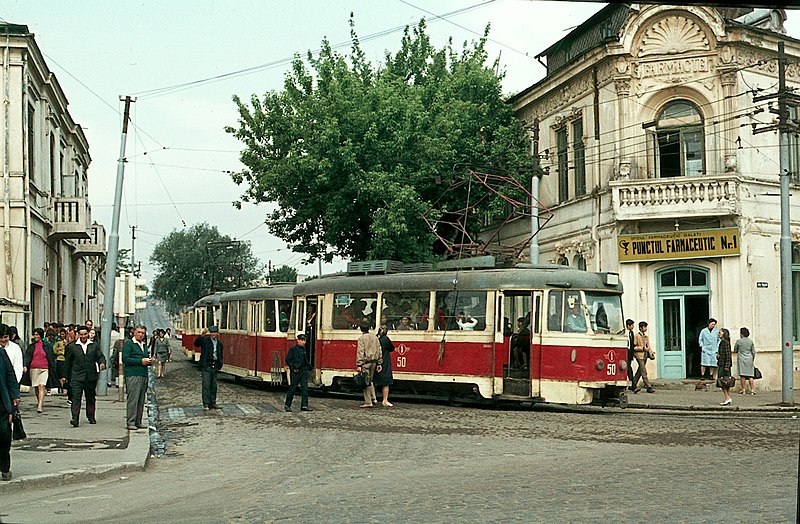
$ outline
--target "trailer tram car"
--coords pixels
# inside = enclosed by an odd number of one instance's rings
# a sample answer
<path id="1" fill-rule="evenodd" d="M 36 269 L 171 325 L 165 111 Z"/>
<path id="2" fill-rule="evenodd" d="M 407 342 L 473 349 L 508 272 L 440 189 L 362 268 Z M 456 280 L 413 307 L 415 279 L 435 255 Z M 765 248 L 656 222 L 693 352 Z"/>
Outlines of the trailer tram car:
<path id="1" fill-rule="evenodd" d="M 233 291 L 222 294 L 220 300 L 219 336 L 224 348 L 222 372 L 232 375 L 238 379 L 247 379 L 268 382 L 277 385 L 284 383 L 283 364 L 286 353 L 289 346 L 287 338 L 291 314 L 293 284 L 280 284 L 265 287 Z"/>
<path id="2" fill-rule="evenodd" d="M 297 284 L 294 288 L 293 316 L 288 335 L 290 341 L 301 331 L 307 334 L 307 350 L 314 365 L 309 381 L 322 388 L 349 387 L 355 372 L 357 340 L 361 334 L 357 324 L 367 319 L 372 327 L 386 325 L 395 347 L 391 357 L 395 388 L 423 396 L 445 396 L 452 400 L 505 400 L 570 404 L 613 404 L 626 407 L 627 349 L 621 299 L 623 290 L 617 273 L 593 273 L 560 266 L 521 265 L 514 268 L 443 271 L 373 275 L 335 275 Z"/>
<path id="3" fill-rule="evenodd" d="M 218 324 L 220 316 L 220 303 L 221 291 L 213 294 L 205 296 L 197 300 L 183 315 L 182 352 L 193 361 L 198 362 L 200 355 L 193 344 L 197 336 L 201 334 L 203 330 L 212 325 Z"/>

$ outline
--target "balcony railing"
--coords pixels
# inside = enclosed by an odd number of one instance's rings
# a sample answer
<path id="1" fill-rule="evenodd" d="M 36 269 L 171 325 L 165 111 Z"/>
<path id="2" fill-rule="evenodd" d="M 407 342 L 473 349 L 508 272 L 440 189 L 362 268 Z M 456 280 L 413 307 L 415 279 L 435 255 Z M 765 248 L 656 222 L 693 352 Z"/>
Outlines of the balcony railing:
<path id="1" fill-rule="evenodd" d="M 720 177 L 679 177 L 663 179 L 629 180 L 618 180 L 610 182 L 613 193 L 613 206 L 616 219 L 621 221 L 666 218 L 677 218 L 691 216 L 723 216 L 740 214 L 739 187 L 739 177 L 729 175 Z"/>
<path id="2" fill-rule="evenodd" d="M 50 234 L 50 238 L 59 240 L 64 239 L 90 239 L 87 206 L 86 199 L 81 197 L 54 197 L 52 228 Z"/>
<path id="3" fill-rule="evenodd" d="M 102 256 L 106 254 L 106 235 L 104 226 L 94 223 L 89 230 L 90 239 L 79 239 L 75 241 L 75 247 L 74 256 Z"/>

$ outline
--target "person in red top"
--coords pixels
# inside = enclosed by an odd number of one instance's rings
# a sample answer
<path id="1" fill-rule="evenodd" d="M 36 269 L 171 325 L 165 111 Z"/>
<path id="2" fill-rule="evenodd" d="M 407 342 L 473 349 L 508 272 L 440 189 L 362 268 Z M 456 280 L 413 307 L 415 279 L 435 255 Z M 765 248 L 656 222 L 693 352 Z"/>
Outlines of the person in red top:
<path id="1" fill-rule="evenodd" d="M 34 388 L 37 398 L 37 413 L 43 413 L 43 401 L 46 394 L 45 390 L 48 385 L 49 379 L 56 377 L 56 366 L 55 355 L 51 346 L 44 338 L 44 330 L 41 328 L 35 328 L 33 332 L 33 342 L 29 344 L 25 352 L 23 361 L 24 363 L 23 371 L 29 371 L 31 382 L 31 387 Z"/>

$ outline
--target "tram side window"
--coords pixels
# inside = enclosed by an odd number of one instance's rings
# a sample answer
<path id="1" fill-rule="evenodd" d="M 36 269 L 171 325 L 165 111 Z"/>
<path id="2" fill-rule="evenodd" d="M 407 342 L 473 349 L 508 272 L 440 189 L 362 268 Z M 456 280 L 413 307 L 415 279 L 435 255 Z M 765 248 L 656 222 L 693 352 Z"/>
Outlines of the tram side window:
<path id="1" fill-rule="evenodd" d="M 375 328 L 376 316 L 377 293 L 362 293 L 356 294 L 342 293 L 334 294 L 333 321 L 332 325 L 334 329 L 358 329 L 362 320 L 368 320 L 371 328 Z"/>
<path id="2" fill-rule="evenodd" d="M 291 301 L 287 300 L 278 300 L 278 314 L 279 330 L 282 332 L 287 332 L 290 324 L 291 308 Z"/>
<path id="3" fill-rule="evenodd" d="M 265 300 L 264 317 L 264 321 L 263 328 L 265 332 L 276 332 L 276 315 L 275 300 Z"/>
<path id="4" fill-rule="evenodd" d="M 247 330 L 248 326 L 247 322 L 248 316 L 248 301 L 239 301 L 240 307 L 239 306 L 240 311 L 239 330 Z"/>
<path id="5" fill-rule="evenodd" d="M 238 301 L 233 301 L 229 303 L 229 312 L 228 325 L 229 329 L 234 330 L 238 330 L 239 305 Z"/>
<path id="6" fill-rule="evenodd" d="M 562 318 L 563 310 L 563 291 L 550 291 L 548 295 L 548 331 L 563 331 L 563 326 Z"/>
<path id="7" fill-rule="evenodd" d="M 434 316 L 436 330 L 469 330 L 482 331 L 486 329 L 486 292 L 456 291 L 442 291 L 436 293 L 436 310 Z M 427 312 L 422 316 L 425 320 L 429 316 Z"/>
<path id="8" fill-rule="evenodd" d="M 228 302 L 223 302 L 221 305 L 220 324 L 219 329 L 228 329 L 228 316 L 229 306 Z"/>
<path id="9" fill-rule="evenodd" d="M 424 312 L 428 309 L 430 297 L 429 292 L 392 292 L 394 293 L 383 293 L 383 299 L 381 319 L 381 323 L 386 325 L 391 330 L 423 330 L 428 326 L 420 321 Z"/>

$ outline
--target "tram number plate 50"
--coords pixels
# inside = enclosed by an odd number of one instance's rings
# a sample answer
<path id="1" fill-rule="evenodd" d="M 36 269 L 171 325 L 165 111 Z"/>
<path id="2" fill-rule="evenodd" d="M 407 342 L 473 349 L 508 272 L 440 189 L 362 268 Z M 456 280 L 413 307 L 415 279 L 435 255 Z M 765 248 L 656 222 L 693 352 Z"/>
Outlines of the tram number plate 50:
<path id="1" fill-rule="evenodd" d="M 617 367 L 616 363 L 609 363 L 607 366 L 607 375 L 612 376 L 616 374 L 616 367 Z"/>
<path id="2" fill-rule="evenodd" d="M 406 362 L 407 364 L 406 357 L 404 356 L 397 356 L 397 366 L 398 368 L 402 368 L 406 367 Z"/>

